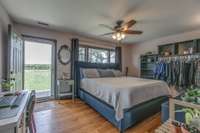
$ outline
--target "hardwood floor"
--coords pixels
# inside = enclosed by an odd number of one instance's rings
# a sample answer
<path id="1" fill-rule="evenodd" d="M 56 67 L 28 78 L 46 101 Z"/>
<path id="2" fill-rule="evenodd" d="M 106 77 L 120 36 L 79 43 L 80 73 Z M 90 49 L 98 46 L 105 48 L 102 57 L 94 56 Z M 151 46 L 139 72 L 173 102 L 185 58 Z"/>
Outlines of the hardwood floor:
<path id="1" fill-rule="evenodd" d="M 78 100 L 74 103 L 70 100 L 60 100 L 56 101 L 52 101 L 41 103 L 36 104 L 35 110 L 38 111 L 34 113 L 35 121 L 36 121 L 37 133 L 118 133 L 119 131 L 110 123 L 103 117 L 98 113 L 82 101 Z M 135 126 L 127 130 L 126 133 L 153 133 L 154 129 L 160 125 L 160 114 L 157 114 L 147 119 Z M 49 104 L 50 108 L 46 108 Z M 44 110 L 41 108 L 45 107 Z"/>

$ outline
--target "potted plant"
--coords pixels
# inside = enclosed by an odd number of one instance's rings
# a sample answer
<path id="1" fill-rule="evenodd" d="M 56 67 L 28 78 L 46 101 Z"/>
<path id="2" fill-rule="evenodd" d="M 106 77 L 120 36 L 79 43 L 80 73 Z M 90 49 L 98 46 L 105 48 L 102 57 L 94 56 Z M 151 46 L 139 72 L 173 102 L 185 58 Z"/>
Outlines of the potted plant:
<path id="1" fill-rule="evenodd" d="M 200 104 L 200 88 L 196 87 L 192 87 L 188 89 L 187 89 L 183 96 L 180 98 L 184 101 L 195 103 Z"/>
<path id="2" fill-rule="evenodd" d="M 10 81 L 12 80 L 3 80 L 1 83 L 1 87 L 2 91 L 10 91 L 11 89 L 14 85 L 15 84 Z"/>
<path id="3" fill-rule="evenodd" d="M 199 131 L 200 129 L 200 110 L 188 108 L 184 108 L 186 109 L 181 109 L 185 112 L 185 116 L 186 124 L 190 125 L 190 127 L 196 127 Z M 180 98 L 184 101 L 191 102 L 195 104 L 200 104 L 200 88 L 196 87 L 192 87 L 188 89 L 187 89 L 183 96 Z"/>

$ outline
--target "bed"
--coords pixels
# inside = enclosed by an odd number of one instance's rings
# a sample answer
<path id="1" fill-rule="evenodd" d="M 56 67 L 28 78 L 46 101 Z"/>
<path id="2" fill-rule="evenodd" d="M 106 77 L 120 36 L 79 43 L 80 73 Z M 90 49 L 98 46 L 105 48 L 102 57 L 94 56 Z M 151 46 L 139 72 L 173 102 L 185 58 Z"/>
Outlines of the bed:
<path id="1" fill-rule="evenodd" d="M 121 77 L 99 78 L 87 78 L 81 79 L 80 68 L 87 68 L 110 69 L 118 69 L 117 65 L 113 64 L 95 64 L 80 62 L 76 62 L 76 79 L 77 95 L 84 101 L 102 115 L 120 130 L 120 132 L 124 132 L 128 128 L 132 126 L 138 122 L 160 111 L 161 105 L 164 102 L 168 99 L 168 87 L 165 82 L 159 81 L 142 79 L 130 77 Z M 149 95 L 153 95 L 152 97 L 148 97 Z M 158 93 L 156 93 L 160 90 L 163 90 Z M 147 93 L 140 93 L 144 91 Z M 148 91 L 149 88 L 152 91 Z M 140 89 L 143 91 L 138 91 Z"/>

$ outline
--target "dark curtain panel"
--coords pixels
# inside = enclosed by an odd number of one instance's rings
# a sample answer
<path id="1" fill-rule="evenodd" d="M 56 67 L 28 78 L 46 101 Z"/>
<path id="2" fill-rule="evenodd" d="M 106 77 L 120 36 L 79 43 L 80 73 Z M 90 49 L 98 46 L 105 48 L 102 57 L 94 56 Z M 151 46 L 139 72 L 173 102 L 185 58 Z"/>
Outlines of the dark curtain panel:
<path id="1" fill-rule="evenodd" d="M 75 74 L 76 76 L 75 71 L 75 62 L 78 61 L 79 49 L 78 51 L 79 47 L 79 40 L 77 38 L 73 38 L 72 40 L 71 38 L 71 79 L 75 79 Z"/>
<path id="2" fill-rule="evenodd" d="M 115 59 L 119 70 L 122 70 L 122 51 L 121 47 L 117 47 L 115 48 L 116 54 L 116 58 Z"/>
<path id="3" fill-rule="evenodd" d="M 74 87 L 75 93 L 74 91 L 75 95 L 76 97 L 77 95 L 77 85 L 76 78 L 76 74 L 77 70 L 76 72 L 76 68 L 75 64 L 77 60 L 78 62 L 79 50 L 79 39 L 75 38 L 74 38 L 72 39 L 71 40 L 71 79 L 75 80 L 74 81 L 74 85 L 75 89 Z"/>

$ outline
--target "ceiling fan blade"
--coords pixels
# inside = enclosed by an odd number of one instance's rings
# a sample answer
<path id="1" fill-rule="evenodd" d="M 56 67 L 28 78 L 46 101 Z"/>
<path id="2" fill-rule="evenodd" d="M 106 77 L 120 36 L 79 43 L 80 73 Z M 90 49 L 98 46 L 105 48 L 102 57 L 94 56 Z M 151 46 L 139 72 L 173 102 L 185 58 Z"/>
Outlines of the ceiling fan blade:
<path id="1" fill-rule="evenodd" d="M 99 36 L 105 36 L 114 34 L 116 32 L 109 32 L 111 33 L 106 33 Z"/>
<path id="2" fill-rule="evenodd" d="M 126 30 L 131 27 L 135 24 L 136 24 L 136 21 L 135 20 L 131 20 L 129 21 L 123 25 L 124 29 L 125 30 Z"/>
<path id="3" fill-rule="evenodd" d="M 104 24 L 100 24 L 98 25 L 111 30 L 114 31 L 114 29 L 110 26 Z"/>
<path id="4" fill-rule="evenodd" d="M 127 31 L 122 31 L 126 34 L 142 34 L 144 32 L 140 31 L 136 31 L 130 30 L 125 30 Z"/>

